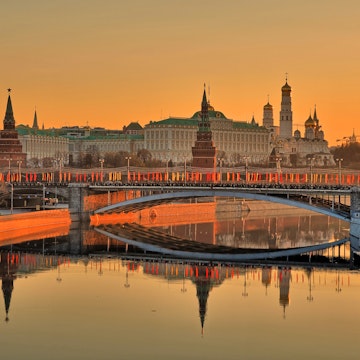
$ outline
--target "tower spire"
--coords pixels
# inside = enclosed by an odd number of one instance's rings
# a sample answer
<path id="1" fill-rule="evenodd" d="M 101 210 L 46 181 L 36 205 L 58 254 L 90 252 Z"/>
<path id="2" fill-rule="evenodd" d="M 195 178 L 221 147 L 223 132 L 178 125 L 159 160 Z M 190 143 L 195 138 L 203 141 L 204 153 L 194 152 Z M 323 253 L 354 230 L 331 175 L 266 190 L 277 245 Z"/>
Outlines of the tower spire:
<path id="1" fill-rule="evenodd" d="M 15 130 L 15 121 L 13 113 L 12 103 L 10 94 L 11 90 L 10 88 L 6 90 L 8 91 L 8 97 L 6 110 L 5 115 L 3 122 L 4 126 L 4 130 Z"/>
<path id="2" fill-rule="evenodd" d="M 35 107 L 34 118 L 32 128 L 32 129 L 37 130 L 39 129 L 37 118 L 37 112 Z"/>

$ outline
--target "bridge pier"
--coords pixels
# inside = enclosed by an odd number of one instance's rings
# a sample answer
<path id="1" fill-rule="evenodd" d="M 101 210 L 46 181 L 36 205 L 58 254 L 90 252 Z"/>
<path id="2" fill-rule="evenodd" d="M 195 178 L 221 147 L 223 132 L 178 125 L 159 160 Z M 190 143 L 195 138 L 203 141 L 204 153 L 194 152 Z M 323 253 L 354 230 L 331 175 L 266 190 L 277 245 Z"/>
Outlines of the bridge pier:
<path id="1" fill-rule="evenodd" d="M 90 222 L 90 216 L 89 211 L 85 209 L 84 198 L 89 195 L 89 188 L 87 184 L 76 183 L 72 183 L 68 185 L 69 191 L 69 210 L 72 222 Z"/>
<path id="2" fill-rule="evenodd" d="M 351 190 L 351 201 L 350 214 L 351 218 L 350 225 L 350 237 L 351 247 L 353 251 L 360 251 L 360 187 L 353 187 Z"/>

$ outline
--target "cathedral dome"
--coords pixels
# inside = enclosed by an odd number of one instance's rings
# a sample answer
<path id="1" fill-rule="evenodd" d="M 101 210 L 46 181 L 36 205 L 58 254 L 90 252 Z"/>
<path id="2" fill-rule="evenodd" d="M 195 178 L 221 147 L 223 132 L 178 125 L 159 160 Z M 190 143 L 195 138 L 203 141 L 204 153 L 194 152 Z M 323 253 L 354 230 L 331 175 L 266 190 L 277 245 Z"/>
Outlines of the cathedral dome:
<path id="1" fill-rule="evenodd" d="M 287 81 L 283 87 L 282 86 L 282 91 L 290 91 L 291 89 L 292 88 L 288 85 Z"/>
<path id="2" fill-rule="evenodd" d="M 300 139 L 301 138 L 301 134 L 299 130 L 297 129 L 296 131 L 295 129 L 294 136 L 296 139 Z"/>
<path id="3" fill-rule="evenodd" d="M 305 127 L 315 127 L 316 125 L 316 123 L 311 117 L 310 115 L 309 117 L 305 122 Z"/>
<path id="4" fill-rule="evenodd" d="M 273 108 L 273 107 L 269 102 L 265 105 L 264 106 L 264 110 L 272 110 Z"/>

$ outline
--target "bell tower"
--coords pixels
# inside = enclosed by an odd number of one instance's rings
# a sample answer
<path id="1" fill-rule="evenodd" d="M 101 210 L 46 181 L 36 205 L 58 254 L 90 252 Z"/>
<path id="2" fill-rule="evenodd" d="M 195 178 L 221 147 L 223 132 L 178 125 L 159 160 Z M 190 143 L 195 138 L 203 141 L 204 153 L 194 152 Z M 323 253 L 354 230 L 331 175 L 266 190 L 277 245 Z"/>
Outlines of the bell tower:
<path id="1" fill-rule="evenodd" d="M 287 80 L 287 75 L 286 77 L 286 81 L 285 85 L 281 88 L 282 94 L 281 108 L 280 115 L 280 137 L 285 138 L 291 138 L 292 136 L 292 126 L 293 122 L 292 118 L 291 99 L 291 87 L 288 85 Z"/>

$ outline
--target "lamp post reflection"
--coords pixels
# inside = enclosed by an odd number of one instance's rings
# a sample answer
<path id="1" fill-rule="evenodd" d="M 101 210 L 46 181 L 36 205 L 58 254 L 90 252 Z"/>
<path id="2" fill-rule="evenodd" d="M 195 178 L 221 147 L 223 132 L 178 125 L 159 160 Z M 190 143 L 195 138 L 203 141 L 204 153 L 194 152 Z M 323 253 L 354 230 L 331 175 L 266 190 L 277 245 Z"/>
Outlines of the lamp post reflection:
<path id="1" fill-rule="evenodd" d="M 58 272 L 56 280 L 59 284 L 62 280 L 60 273 L 60 269 L 61 263 L 60 259 L 58 259 L 58 267 L 57 265 Z"/>
<path id="2" fill-rule="evenodd" d="M 309 285 L 309 296 L 308 294 L 307 299 L 310 303 L 311 302 L 313 301 L 312 290 L 312 269 L 308 269 L 307 272 L 308 281 Z"/>
<path id="3" fill-rule="evenodd" d="M 185 288 L 185 269 L 183 269 L 183 281 L 181 291 L 183 293 L 184 293 L 188 290 Z"/>
<path id="4" fill-rule="evenodd" d="M 245 266 L 244 277 L 244 288 L 242 294 L 243 297 L 247 297 L 248 296 L 247 287 L 247 278 L 246 280 L 247 274 L 246 268 Z"/>
<path id="5" fill-rule="evenodd" d="M 336 292 L 340 293 L 342 290 L 340 286 L 340 274 L 338 271 L 337 275 L 336 284 Z"/>
<path id="6" fill-rule="evenodd" d="M 102 259 L 100 256 L 100 262 L 98 274 L 100 276 L 104 275 L 103 274 L 102 263 Z"/>
<path id="7" fill-rule="evenodd" d="M 130 286 L 128 279 L 128 264 L 126 264 L 126 268 L 125 281 L 124 286 L 125 288 L 129 288 Z"/>

